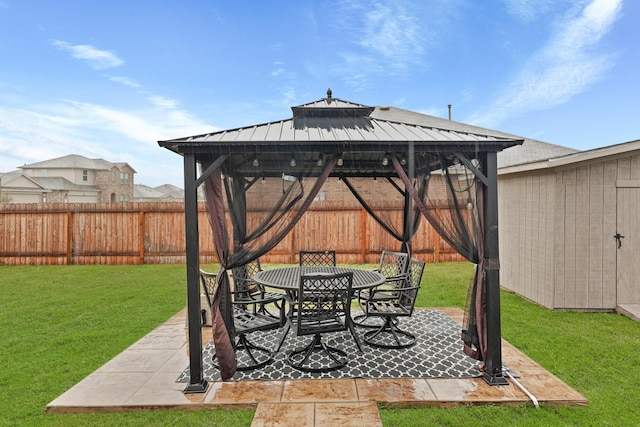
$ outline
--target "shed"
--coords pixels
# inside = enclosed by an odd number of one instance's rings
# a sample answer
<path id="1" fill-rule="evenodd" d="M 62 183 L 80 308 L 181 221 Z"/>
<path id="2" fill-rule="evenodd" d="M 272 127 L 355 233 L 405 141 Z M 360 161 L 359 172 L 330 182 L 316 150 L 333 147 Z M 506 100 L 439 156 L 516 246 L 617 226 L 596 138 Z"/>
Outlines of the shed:
<path id="1" fill-rule="evenodd" d="M 637 316 L 640 312 L 640 264 L 637 257 L 640 252 L 640 140 L 555 157 L 529 163 L 499 168 L 499 211 L 501 258 L 501 286 L 548 308 L 556 310 L 622 311 L 635 310 Z"/>

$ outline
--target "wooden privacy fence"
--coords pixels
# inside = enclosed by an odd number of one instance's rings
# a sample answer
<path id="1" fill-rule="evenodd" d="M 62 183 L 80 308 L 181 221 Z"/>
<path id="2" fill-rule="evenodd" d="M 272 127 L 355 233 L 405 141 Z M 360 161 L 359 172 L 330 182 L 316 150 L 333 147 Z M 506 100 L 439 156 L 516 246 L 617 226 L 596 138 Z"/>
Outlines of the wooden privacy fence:
<path id="1" fill-rule="evenodd" d="M 132 203 L 94 204 L 81 203 L 0 204 L 0 265 L 121 264 L 144 264 L 185 263 L 184 203 L 180 202 L 130 202 Z M 297 254 L 300 250 L 331 249 L 336 250 L 338 263 L 377 263 L 382 249 L 399 250 L 399 243 L 385 232 L 359 205 L 340 202 L 315 203 L 303 216 L 292 232 L 276 247 L 260 259 L 265 263 L 297 263 Z M 413 242 L 414 255 L 428 262 L 459 261 L 465 260 L 447 244 L 433 229 L 426 220 L 422 220 Z M 199 203 L 200 263 L 217 263 L 208 215 L 204 203 Z M 248 221 L 251 221 L 252 212 L 248 211 Z"/>

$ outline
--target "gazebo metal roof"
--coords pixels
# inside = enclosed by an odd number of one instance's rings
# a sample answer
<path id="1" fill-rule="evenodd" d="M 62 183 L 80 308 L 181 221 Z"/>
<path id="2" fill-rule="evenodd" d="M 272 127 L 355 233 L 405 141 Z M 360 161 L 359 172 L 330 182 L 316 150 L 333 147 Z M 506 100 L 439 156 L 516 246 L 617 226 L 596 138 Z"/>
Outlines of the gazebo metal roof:
<path id="1" fill-rule="evenodd" d="M 340 155 L 343 164 L 333 172 L 332 176 L 375 176 L 392 172 L 390 168 L 383 167 L 380 162 L 389 152 L 408 152 L 410 147 L 416 153 L 460 153 L 497 152 L 511 146 L 521 144 L 522 140 L 488 134 L 466 132 L 458 130 L 455 122 L 451 122 L 451 128 L 426 126 L 372 117 L 376 108 L 329 97 L 299 106 L 292 107 L 293 118 L 158 142 L 161 146 L 180 154 L 190 153 L 214 157 L 222 155 L 240 155 L 234 161 L 234 170 L 251 175 L 255 173 L 254 160 L 259 162 L 262 176 L 275 176 L 282 171 L 281 163 L 294 157 L 300 168 L 304 168 L 305 163 L 314 163 L 326 155 Z M 442 165 L 433 161 L 428 167 L 439 170 Z M 386 107 L 377 107 L 383 113 Z"/>

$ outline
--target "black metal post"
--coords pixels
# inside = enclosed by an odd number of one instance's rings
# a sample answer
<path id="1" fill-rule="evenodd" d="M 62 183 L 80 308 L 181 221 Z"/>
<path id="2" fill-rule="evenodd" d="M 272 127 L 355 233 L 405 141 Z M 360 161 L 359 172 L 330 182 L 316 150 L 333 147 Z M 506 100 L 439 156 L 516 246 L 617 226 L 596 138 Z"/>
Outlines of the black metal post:
<path id="1" fill-rule="evenodd" d="M 485 271 L 486 287 L 486 305 L 487 349 L 484 362 L 485 371 L 482 377 L 491 385 L 504 385 L 508 384 L 502 373 L 501 330 L 500 305 L 499 249 L 498 220 L 498 194 L 497 171 L 497 152 L 487 152 L 484 163 L 487 180 L 484 197 L 484 221 L 485 225 L 484 240 Z"/>
<path id="2" fill-rule="evenodd" d="M 207 383 L 203 376 L 202 345 L 201 305 L 199 275 L 199 244 L 198 223 L 196 159 L 192 153 L 184 153 L 185 217 L 186 262 L 187 282 L 187 295 L 188 339 L 190 378 L 189 383 L 183 393 L 204 393 L 207 388 Z"/>

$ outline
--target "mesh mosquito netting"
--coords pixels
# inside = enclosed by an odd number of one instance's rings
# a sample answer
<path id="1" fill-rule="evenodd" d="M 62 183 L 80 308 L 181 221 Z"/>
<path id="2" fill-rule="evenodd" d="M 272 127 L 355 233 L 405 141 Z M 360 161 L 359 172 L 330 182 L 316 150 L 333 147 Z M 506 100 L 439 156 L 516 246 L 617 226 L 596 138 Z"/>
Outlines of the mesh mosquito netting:
<path id="1" fill-rule="evenodd" d="M 411 253 L 411 239 L 423 219 L 427 220 L 446 241 L 467 259 L 476 264 L 482 259 L 478 242 L 482 242 L 482 186 L 476 176 L 481 163 L 477 155 L 446 152 L 415 152 L 411 149 L 395 152 L 391 150 L 360 157 L 351 155 L 348 144 L 338 153 L 309 152 L 309 146 L 289 147 L 284 151 L 273 150 L 267 154 L 251 152 L 229 154 L 205 181 L 205 194 L 218 257 L 221 265 L 213 306 L 214 341 L 223 379 L 231 378 L 236 371 L 235 356 L 232 343 L 235 337 L 227 271 L 260 257 L 275 247 L 292 229 L 312 202 L 329 176 L 340 179 L 377 223 L 397 240 L 400 250 Z M 463 334 L 465 352 L 474 357 L 482 359 L 483 325 L 476 320 L 482 317 L 482 300 L 482 274 L 477 274 L 470 284 Z M 380 203 L 378 191 L 369 191 L 374 177 L 378 186 L 387 186 L 384 203 Z M 207 169 L 216 159 L 203 157 L 199 159 L 203 170 Z M 374 170 L 371 166 L 371 156 L 381 165 Z M 401 206 L 401 215 L 389 206 Z"/>

